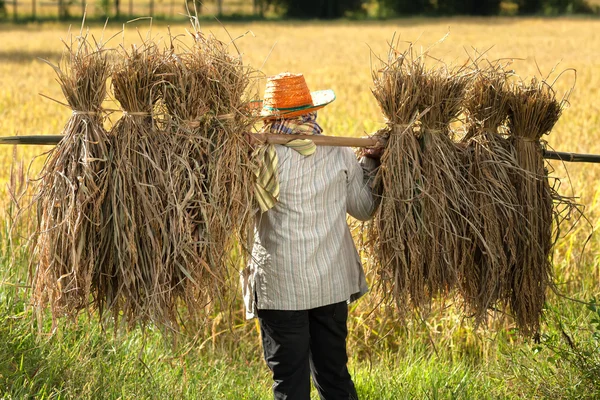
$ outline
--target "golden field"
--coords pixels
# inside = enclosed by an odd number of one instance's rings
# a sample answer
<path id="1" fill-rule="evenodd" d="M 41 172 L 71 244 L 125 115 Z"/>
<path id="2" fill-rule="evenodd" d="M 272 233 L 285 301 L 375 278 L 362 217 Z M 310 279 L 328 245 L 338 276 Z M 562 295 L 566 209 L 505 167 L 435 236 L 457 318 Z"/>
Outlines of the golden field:
<path id="1" fill-rule="evenodd" d="M 332 88 L 338 99 L 319 113 L 319 121 L 329 135 L 364 135 L 381 127 L 384 120 L 372 95 L 372 69 L 380 67 L 376 57 L 386 58 L 392 36 L 428 48 L 449 33 L 448 38 L 431 49 L 431 54 L 449 64 L 462 65 L 478 52 L 486 51 L 489 59 L 513 59 L 514 72 L 522 77 L 549 76 L 560 96 L 575 86 L 561 120 L 547 139 L 549 147 L 560 151 L 600 154 L 600 20 L 577 18 L 491 18 L 450 18 L 354 22 L 276 22 L 226 23 L 227 33 L 219 23 L 203 24 L 202 29 L 228 42 L 231 35 L 247 63 L 269 76 L 285 70 L 304 73 L 311 90 Z M 572 366 L 516 334 L 510 321 L 502 321 L 487 331 L 476 329 L 451 299 L 442 299 L 441 311 L 401 325 L 392 310 L 380 305 L 377 296 L 369 295 L 350 311 L 348 346 L 352 353 L 353 373 L 363 399 L 440 398 L 456 399 L 593 398 L 573 395 L 589 375 L 597 387 L 599 325 L 594 331 L 586 306 L 549 294 L 542 335 L 550 346 L 560 342 L 566 326 L 581 326 L 571 336 L 583 351 L 592 347 L 590 362 L 577 358 Z M 26 302 L 27 263 L 12 265 L 10 243 L 0 247 L 0 344 L 0 399 L 5 391 L 14 398 L 97 398 L 100 392 L 107 398 L 266 398 L 270 381 L 261 359 L 255 324 L 243 322 L 241 308 L 234 326 L 227 326 L 220 313 L 199 337 L 205 340 L 186 358 L 163 352 L 160 340 L 143 345 L 146 365 L 134 344 L 137 331 L 119 340 L 132 340 L 121 347 L 110 341 L 105 350 L 86 343 L 102 343 L 95 317 L 88 315 L 79 326 L 71 325 L 57 336 L 57 342 L 33 339 L 32 315 L 21 311 L 21 302 Z M 65 101 L 52 69 L 38 58 L 58 63 L 70 27 L 56 24 L 0 25 L 0 136 L 35 134 L 59 134 L 72 111 L 40 95 Z M 600 164 L 567 164 L 567 169 L 553 161 L 554 175 L 562 178 L 561 192 L 581 198 L 589 223 L 583 221 L 555 245 L 554 260 L 557 286 L 562 294 L 585 301 L 598 296 L 600 276 L 600 241 L 592 228 L 600 224 Z M 147 20 L 125 25 L 124 36 L 121 25 L 90 25 L 90 33 L 98 40 L 110 38 L 109 47 L 142 42 L 150 30 Z M 0 145 L 0 220 L 4 225 L 10 201 L 7 190 L 13 158 L 13 147 Z M 49 148 L 38 146 L 16 148 L 16 161 L 25 165 Z M 153 25 L 150 36 L 167 46 L 168 25 L 162 23 Z M 173 35 L 185 35 L 188 24 L 176 23 L 169 28 Z M 375 284 L 374 271 L 367 271 L 369 282 Z M 31 172 L 32 178 L 41 164 L 41 157 Z M 213 365 L 229 374 L 213 373 Z M 264 80 L 256 82 L 261 92 Z"/>
<path id="2" fill-rule="evenodd" d="M 449 64 L 462 64 L 477 51 L 486 51 L 489 59 L 514 59 L 514 72 L 525 78 L 540 74 L 549 75 L 551 81 L 563 71 L 555 86 L 559 94 L 566 92 L 576 81 L 569 105 L 548 141 L 550 147 L 560 151 L 600 153 L 600 21 L 591 19 L 523 19 L 513 18 L 479 19 L 451 18 L 447 19 L 411 19 L 390 21 L 344 22 L 323 23 L 315 22 L 263 22 L 226 24 L 228 35 L 220 24 L 203 24 L 203 31 L 213 33 L 224 40 L 233 37 L 247 64 L 262 70 L 266 76 L 283 71 L 303 72 L 312 90 L 331 88 L 337 93 L 337 100 L 320 113 L 320 121 L 328 135 L 362 135 L 381 126 L 383 119 L 370 92 L 372 84 L 371 69 L 379 66 L 375 56 L 385 57 L 393 35 L 403 41 L 416 42 L 424 47 L 432 46 L 448 33 L 448 39 L 432 48 L 431 54 Z M 55 24 L 29 25 L 0 25 L 0 131 L 5 136 L 19 134 L 59 134 L 71 110 L 39 95 L 40 93 L 63 102 L 63 98 L 51 67 L 38 59 L 43 58 L 56 63 L 65 47 L 61 41 L 68 38 L 68 26 Z M 91 25 L 90 32 L 98 41 L 103 37 L 112 47 L 139 42 L 148 35 L 167 44 L 167 24 L 154 24 L 150 32 L 148 20 L 126 25 L 123 35 L 121 25 L 108 26 L 104 33 L 101 25 Z M 600 218 L 596 205 L 600 175 L 600 164 L 569 164 L 568 169 L 574 193 L 587 206 L 589 220 L 595 225 Z M 7 204 L 6 186 L 13 157 L 13 148 L 6 146 L 0 149 L 0 158 L 3 168 L 0 174 L 2 203 Z M 16 158 L 27 164 L 36 155 L 44 151 L 44 147 L 20 147 Z M 184 34 L 188 24 L 179 24 L 170 27 L 172 34 Z M 581 234 L 571 243 L 576 243 L 590 233 L 590 226 L 582 225 Z M 566 171 L 556 162 L 556 175 L 566 178 Z M 571 194 L 565 179 L 562 186 L 566 194 Z M 569 254 L 576 249 L 565 243 Z M 587 262 L 594 262 L 593 253 Z"/>
<path id="3" fill-rule="evenodd" d="M 449 33 L 447 40 L 434 46 L 430 54 L 450 64 L 462 64 L 479 51 L 487 51 L 488 59 L 514 59 L 514 71 L 524 78 L 548 74 L 560 96 L 576 84 L 561 120 L 548 138 L 549 147 L 562 151 L 600 154 L 600 20 L 577 18 L 491 18 L 450 18 L 355 22 L 262 22 L 225 24 L 246 62 L 269 76 L 285 70 L 304 73 L 311 90 L 332 88 L 338 99 L 318 114 L 327 135 L 361 135 L 377 130 L 384 121 L 372 94 L 372 68 L 378 68 L 377 56 L 386 57 L 392 36 L 429 47 Z M 600 326 L 594 328 L 586 307 L 550 293 L 542 333 L 542 346 L 515 334 L 511 321 L 503 321 L 486 331 L 473 327 L 466 315 L 448 299 L 442 299 L 441 311 L 403 325 L 394 318 L 394 312 L 380 305 L 377 296 L 369 295 L 350 311 L 348 344 L 351 354 L 352 373 L 362 398 L 379 400 L 424 398 L 465 399 L 586 398 L 586 377 L 597 387 Z M 21 309 L 27 302 L 27 264 L 12 264 L 13 252 L 0 230 L 0 392 L 0 398 L 162 398 L 267 399 L 270 378 L 262 361 L 255 324 L 243 322 L 241 308 L 233 327 L 219 313 L 198 337 L 204 340 L 185 356 L 171 354 L 159 339 L 147 342 L 135 331 L 113 341 L 103 337 L 94 316 L 87 316 L 56 334 L 56 341 L 36 338 L 32 314 Z M 40 95 L 65 101 L 52 69 L 38 58 L 57 63 L 68 37 L 68 25 L 48 24 L 14 25 L 0 23 L 0 136 L 35 134 L 59 134 L 72 111 Z M 600 276 L 600 241 L 591 228 L 600 225 L 600 164 L 568 164 L 566 169 L 554 161 L 555 175 L 562 178 L 562 193 L 579 197 L 588 219 L 556 244 L 554 258 L 557 285 L 561 293 L 585 302 L 598 297 Z M 90 25 L 90 33 L 98 40 L 104 36 L 110 47 L 141 42 L 150 29 L 147 20 L 126 25 L 123 36 L 121 25 Z M 13 147 L 0 145 L 0 222 L 7 226 L 8 184 L 13 163 Z M 571 365 L 547 349 L 564 339 L 565 329 L 587 358 L 577 358 Z M 16 148 L 16 160 L 26 165 L 49 148 L 39 146 Z M 150 36 L 167 44 L 168 26 L 163 23 L 153 25 Z M 220 24 L 203 24 L 203 30 L 229 42 L 228 35 Z M 172 34 L 185 35 L 188 24 L 180 23 L 170 26 Z M 31 172 L 32 178 L 40 165 L 41 157 Z M 369 282 L 374 285 L 376 277 L 369 275 Z M 265 81 L 258 81 L 261 92 Z"/>

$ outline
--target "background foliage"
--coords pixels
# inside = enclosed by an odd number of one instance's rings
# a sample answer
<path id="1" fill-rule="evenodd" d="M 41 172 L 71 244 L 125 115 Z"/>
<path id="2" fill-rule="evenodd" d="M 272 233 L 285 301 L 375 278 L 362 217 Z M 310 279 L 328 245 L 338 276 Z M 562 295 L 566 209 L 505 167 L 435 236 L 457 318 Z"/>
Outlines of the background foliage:
<path id="1" fill-rule="evenodd" d="M 151 16 L 155 18 L 173 20 L 181 20 L 190 12 L 203 18 L 252 19 L 331 19 L 347 17 L 355 19 L 382 19 L 403 16 L 441 16 L 458 15 L 462 16 L 527 15 L 600 14 L 600 0 L 408 0 L 307 0 L 303 1 L 287 0 L 119 0 L 56 0 L 52 1 L 32 0 L 0 0 L 0 20 L 17 20 L 80 19 L 85 11 L 88 19 L 103 19 L 107 18 L 132 19 L 137 16 Z"/>
<path id="2" fill-rule="evenodd" d="M 335 18 L 352 15 L 362 10 L 365 15 L 369 5 L 377 7 L 379 15 L 393 14 L 405 16 L 424 15 L 467 15 L 484 16 L 499 15 L 503 9 L 511 9 L 520 14 L 541 14 L 592 13 L 595 9 L 585 0 L 461 0 L 309 0 L 304 1 L 284 0 L 259 0 L 269 6 L 274 6 L 277 11 L 288 17 L 313 18 Z"/>

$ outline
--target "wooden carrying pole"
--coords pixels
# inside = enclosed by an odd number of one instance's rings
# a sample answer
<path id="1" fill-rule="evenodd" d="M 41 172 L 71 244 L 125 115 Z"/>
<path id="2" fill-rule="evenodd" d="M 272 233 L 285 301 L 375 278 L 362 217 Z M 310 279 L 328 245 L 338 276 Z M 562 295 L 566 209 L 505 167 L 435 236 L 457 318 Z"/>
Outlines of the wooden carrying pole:
<path id="1" fill-rule="evenodd" d="M 272 144 L 285 144 L 294 139 L 308 139 L 313 141 L 316 145 L 329 146 L 364 147 L 374 147 L 381 143 L 382 147 L 385 144 L 377 138 L 366 138 L 340 137 L 316 135 L 289 135 L 267 134 L 253 133 L 252 136 L 259 142 L 264 142 Z M 0 144 L 27 145 L 57 145 L 63 137 L 62 135 L 30 135 L 28 136 L 22 136 L 0 137 Z"/>
<path id="2" fill-rule="evenodd" d="M 272 144 L 285 144 L 294 139 L 308 139 L 313 141 L 316 145 L 327 146 L 368 147 L 385 146 L 384 141 L 375 137 L 363 138 L 316 135 L 285 135 L 252 133 L 255 139 L 260 142 L 264 142 Z M 30 135 L 28 136 L 22 136 L 0 137 L 0 144 L 25 145 L 57 145 L 63 137 L 62 135 Z M 559 160 L 565 162 L 575 162 L 600 163 L 600 155 L 592 154 L 582 154 L 563 152 L 545 150 L 543 155 L 545 159 Z"/>

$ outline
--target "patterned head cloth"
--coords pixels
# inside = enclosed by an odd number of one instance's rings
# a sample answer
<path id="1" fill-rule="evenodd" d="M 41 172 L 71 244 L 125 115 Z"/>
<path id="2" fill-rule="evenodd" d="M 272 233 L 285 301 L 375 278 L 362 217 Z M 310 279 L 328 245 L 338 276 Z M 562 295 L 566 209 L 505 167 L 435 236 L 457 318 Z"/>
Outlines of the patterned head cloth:
<path id="1" fill-rule="evenodd" d="M 255 197 L 262 212 L 265 212 L 274 206 L 278 200 L 279 192 L 279 183 L 277 177 L 277 173 L 278 157 L 274 146 L 269 143 L 255 150 L 254 156 L 257 163 L 254 173 L 255 173 L 256 179 L 254 187 L 255 191 Z M 322 129 L 316 121 L 317 113 L 312 112 L 292 118 L 267 121 L 261 130 L 262 133 L 279 134 L 288 134 L 317 135 L 322 133 Z M 303 139 L 294 139 L 284 145 L 305 156 L 311 156 L 316 150 L 316 146 L 311 140 Z"/>

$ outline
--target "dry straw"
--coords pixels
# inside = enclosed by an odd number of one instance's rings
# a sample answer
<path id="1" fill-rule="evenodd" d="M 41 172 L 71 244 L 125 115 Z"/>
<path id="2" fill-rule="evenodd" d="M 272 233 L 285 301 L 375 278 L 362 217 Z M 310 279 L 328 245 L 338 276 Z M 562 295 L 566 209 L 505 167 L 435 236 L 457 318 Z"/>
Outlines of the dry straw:
<path id="1" fill-rule="evenodd" d="M 77 312 L 87 307 L 90 302 L 96 271 L 106 262 L 104 226 L 108 217 L 101 206 L 106 195 L 110 168 L 109 160 L 110 148 L 107 134 L 103 127 L 103 115 L 101 107 L 106 95 L 106 80 L 110 72 L 107 55 L 100 44 L 94 43 L 86 36 L 79 36 L 68 44 L 60 64 L 53 67 L 62 90 L 73 113 L 63 131 L 65 137 L 49 154 L 37 184 L 35 198 L 38 211 L 38 228 L 34 251 L 36 263 L 33 275 L 33 301 L 41 312 L 48 303 L 51 308 L 54 326 L 58 317 L 66 315 L 74 316 Z"/>
<path id="2" fill-rule="evenodd" d="M 466 221 L 462 214 L 464 205 L 469 204 L 463 170 L 463 162 L 461 150 L 452 139 L 450 124 L 461 112 L 462 103 L 471 75 L 463 70 L 451 70 L 446 66 L 426 68 L 427 53 L 417 54 L 410 45 L 406 51 L 400 53 L 394 46 L 390 50 L 387 61 L 382 61 L 382 67 L 373 73 L 374 85 L 373 92 L 389 124 L 383 133 L 389 135 L 387 148 L 382 158 L 382 165 L 378 177 L 383 187 L 382 201 L 374 223 L 370 241 L 375 244 L 375 250 L 381 266 L 380 275 L 384 294 L 391 294 L 402 312 L 412 306 L 421 310 L 429 307 L 432 298 L 452 290 L 459 280 L 459 274 L 464 262 L 461 242 Z"/>
<path id="3" fill-rule="evenodd" d="M 465 156 L 462 147 L 457 145 L 453 139 L 454 133 L 449 125 L 462 114 L 465 95 L 473 73 L 463 68 L 451 70 L 444 65 L 426 73 L 421 90 L 423 108 L 427 107 L 429 111 L 421 117 L 422 166 L 424 182 L 422 204 L 422 218 L 424 227 L 429 236 L 425 262 L 426 277 L 430 293 L 434 295 L 447 293 L 456 287 L 470 255 L 464 251 L 466 245 L 464 233 L 471 220 L 473 205 L 469 196 L 468 183 L 464 172 Z"/>
<path id="4" fill-rule="evenodd" d="M 513 147 L 520 173 L 513 174 L 513 184 L 516 190 L 519 209 L 523 223 L 519 231 L 517 242 L 518 253 L 508 275 L 509 287 L 509 304 L 518 326 L 526 333 L 536 333 L 539 329 L 540 319 L 546 299 L 546 291 L 553 283 L 552 249 L 557 237 L 562 219 L 561 212 L 570 213 L 575 207 L 572 201 L 558 194 L 550 184 L 548 178 L 548 172 L 543 157 L 544 142 L 541 137 L 550 133 L 560 116 L 567 99 L 559 100 L 552 86 L 545 81 L 534 78 L 528 83 L 521 81 L 513 85 L 509 98 L 510 113 L 508 122 L 510 133 L 509 141 Z"/>
<path id="5" fill-rule="evenodd" d="M 529 336 L 538 332 L 547 290 L 552 284 L 551 252 L 561 226 L 578 206 L 571 199 L 562 196 L 551 186 L 543 156 L 542 136 L 549 133 L 559 118 L 565 100 L 558 101 L 551 85 L 534 79 L 530 84 L 518 83 L 511 86 L 501 64 L 477 60 L 473 67 L 453 69 L 430 59 L 427 52 L 417 54 L 411 45 L 403 52 L 392 46 L 387 60 L 373 73 L 374 87 L 373 92 L 388 123 L 380 133 L 389 137 L 378 178 L 383 187 L 382 202 L 368 236 L 378 262 L 379 288 L 384 297 L 395 301 L 402 314 L 409 310 L 427 311 L 435 300 L 461 294 L 464 306 L 477 324 L 487 321 L 491 310 L 508 309 L 522 333 Z M 463 113 L 466 117 L 466 133 L 459 141 L 451 126 Z M 427 67 L 426 61 L 434 61 L 434 67 Z"/>
<path id="6" fill-rule="evenodd" d="M 35 249 L 34 301 L 41 311 L 50 304 L 54 320 L 63 315 L 75 316 L 82 309 L 97 309 L 101 317 L 110 315 L 130 326 L 151 322 L 166 332 L 176 332 L 189 322 L 206 323 L 204 311 L 231 310 L 238 280 L 238 269 L 245 258 L 254 207 L 253 197 L 251 148 L 247 136 L 256 119 L 250 115 L 249 99 L 253 99 L 249 89 L 254 71 L 244 65 L 239 54 L 230 54 L 227 44 L 194 30 L 192 46 L 176 52 L 174 46 L 162 52 L 151 39 L 128 50 L 121 46 L 110 66 L 105 52 L 82 37 L 70 45 L 62 65 L 54 68 L 73 114 L 64 130 L 65 138 L 50 154 L 40 179 L 37 197 L 40 217 Z M 122 107 L 122 115 L 108 133 L 103 129 L 102 105 L 110 75 L 114 97 Z"/>
<path id="7" fill-rule="evenodd" d="M 153 320 L 162 326 L 176 319 L 177 311 L 174 306 L 171 290 L 171 275 L 163 267 L 168 251 L 168 228 L 164 219 L 167 178 L 162 164 L 166 138 L 157 128 L 153 115 L 160 93 L 158 86 L 160 79 L 159 71 L 162 61 L 159 51 L 154 43 L 148 41 L 139 46 L 133 46 L 129 52 L 122 48 L 112 76 L 113 93 L 123 109 L 123 114 L 110 131 L 114 153 L 109 198 L 105 205 L 112 215 L 107 221 L 109 234 L 113 242 L 109 246 L 110 259 L 97 274 L 97 305 L 101 313 L 109 309 L 116 318 L 122 316 L 130 325 L 139 321 Z"/>
<path id="8" fill-rule="evenodd" d="M 206 216 L 209 227 L 208 231 L 209 243 L 213 243 L 209 260 L 213 268 L 221 269 L 220 276 L 229 276 L 226 271 L 227 265 L 237 278 L 238 269 L 244 262 L 244 252 L 238 246 L 245 246 L 252 237 L 248 237 L 253 222 L 252 218 L 255 205 L 253 197 L 253 163 L 250 156 L 252 150 L 247 135 L 256 120 L 250 116 L 249 100 L 257 97 L 250 89 L 254 71 L 243 64 L 241 55 L 230 53 L 227 45 L 211 36 L 205 36 L 197 31 L 192 52 L 198 57 L 204 57 L 209 73 L 209 79 L 202 97 L 210 110 L 202 125 L 203 135 L 209 142 L 208 152 L 209 156 L 206 165 L 206 178 L 208 182 L 206 197 L 207 201 Z M 227 283 L 214 280 L 211 285 Z M 236 282 L 237 279 L 228 279 L 228 282 Z"/>
<path id="9" fill-rule="evenodd" d="M 178 53 L 166 52 L 163 67 L 164 90 L 163 99 L 168 114 L 167 133 L 169 140 L 166 162 L 169 183 L 167 216 L 172 233 L 170 257 L 177 263 L 178 280 L 189 289 L 185 296 L 188 307 L 195 304 L 198 310 L 209 304 L 226 308 L 236 290 L 232 286 L 235 282 L 240 261 L 231 257 L 247 254 L 238 247 L 246 242 L 251 222 L 252 197 L 250 148 L 245 133 L 250 131 L 253 121 L 247 111 L 248 88 L 253 71 L 242 64 L 241 57 L 230 54 L 227 45 L 211 36 L 206 36 L 197 31 L 194 35 L 194 45 Z"/>
<path id="10" fill-rule="evenodd" d="M 425 255 L 426 233 L 422 225 L 422 206 L 421 202 L 422 188 L 421 147 L 418 136 L 414 133 L 414 123 L 420 112 L 419 95 L 421 74 L 410 74 L 406 72 L 422 67 L 416 60 L 406 57 L 413 54 L 407 52 L 398 58 L 391 48 L 387 60 L 382 62 L 381 69 L 373 72 L 374 87 L 372 91 L 388 123 L 380 134 L 388 136 L 387 146 L 382 158 L 382 165 L 376 180 L 382 185 L 383 193 L 381 203 L 370 232 L 369 239 L 380 265 L 378 273 L 381 292 L 385 297 L 391 296 L 403 312 L 411 303 L 419 307 L 427 302 L 427 294 L 423 291 L 426 283 L 423 270 Z"/>
<path id="11" fill-rule="evenodd" d="M 201 126 L 208 109 L 202 97 L 208 78 L 208 72 L 203 58 L 169 52 L 164 54 L 161 69 L 163 80 L 163 100 L 168 117 L 165 132 L 167 143 L 164 155 L 165 172 L 168 177 L 166 195 L 167 208 L 164 214 L 169 233 L 169 248 L 166 255 L 165 268 L 173 274 L 174 289 L 183 297 L 192 314 L 208 302 L 207 296 L 200 287 L 202 283 L 210 293 L 213 286 L 218 289 L 219 285 L 206 285 L 214 271 L 209 262 L 209 254 L 212 244 L 208 242 L 207 234 L 208 224 L 206 213 L 206 197 L 209 183 L 206 176 L 209 142 L 201 133 Z"/>
<path id="12" fill-rule="evenodd" d="M 469 157 L 468 168 L 468 175 L 471 200 L 474 206 L 466 236 L 470 239 L 470 246 L 465 249 L 465 254 L 472 256 L 472 260 L 466 264 L 461 285 L 461 290 L 471 313 L 478 323 L 487 320 L 489 310 L 499 307 L 500 300 L 505 300 L 512 285 L 508 275 L 511 267 L 516 262 L 518 237 L 522 229 L 523 219 L 518 206 L 516 189 L 512 177 L 520 171 L 512 148 L 503 134 L 505 130 L 503 125 L 508 117 L 510 95 L 504 66 L 496 63 L 477 68 L 478 74 L 471 87 L 465 103 L 468 121 L 468 131 L 463 141 L 467 147 L 466 151 Z"/>

